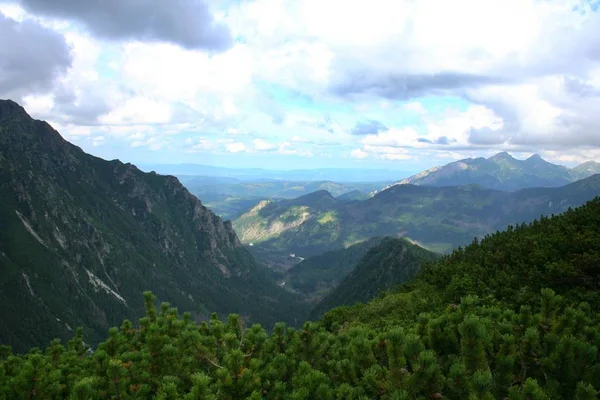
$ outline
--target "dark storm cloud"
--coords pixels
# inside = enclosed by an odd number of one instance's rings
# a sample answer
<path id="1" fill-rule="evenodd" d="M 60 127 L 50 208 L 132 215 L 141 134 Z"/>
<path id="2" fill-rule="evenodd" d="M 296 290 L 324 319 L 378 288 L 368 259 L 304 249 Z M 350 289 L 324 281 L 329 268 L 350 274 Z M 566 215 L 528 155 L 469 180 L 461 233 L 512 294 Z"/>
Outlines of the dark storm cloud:
<path id="1" fill-rule="evenodd" d="M 56 78 L 65 73 L 72 63 L 70 49 L 63 36 L 30 20 L 19 22 L 9 18 L 0 13 L 0 97 L 10 97 L 16 99 L 28 94 L 46 92 L 52 89 Z"/>
<path id="2" fill-rule="evenodd" d="M 351 131 L 352 135 L 362 136 L 366 135 L 375 134 L 385 131 L 388 129 L 385 125 L 378 121 L 374 120 L 365 120 L 367 121 L 358 122 L 355 126 Z"/>
<path id="3" fill-rule="evenodd" d="M 199 49 L 220 51 L 229 48 L 233 43 L 228 27 L 215 21 L 206 3 L 200 0 L 20 0 L 21 5 L 30 13 L 78 21 L 86 26 L 91 32 L 99 37 L 110 39 L 129 39 L 145 41 L 161 41 L 174 43 L 189 49 Z"/>
<path id="4" fill-rule="evenodd" d="M 342 96 L 352 94 L 370 94 L 393 99 L 407 99 L 433 93 L 440 93 L 444 91 L 465 88 L 471 88 L 486 84 L 497 83 L 503 80 L 498 78 L 455 72 L 443 72 L 432 74 L 407 74 L 379 73 L 375 71 L 349 73 L 331 87 L 334 93 Z"/>

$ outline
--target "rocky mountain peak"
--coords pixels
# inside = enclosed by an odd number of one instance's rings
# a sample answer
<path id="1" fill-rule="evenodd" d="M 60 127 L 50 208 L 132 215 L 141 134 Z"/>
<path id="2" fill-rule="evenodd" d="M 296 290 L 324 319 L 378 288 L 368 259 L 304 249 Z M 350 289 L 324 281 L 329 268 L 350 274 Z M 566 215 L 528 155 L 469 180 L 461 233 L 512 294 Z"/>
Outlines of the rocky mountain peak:
<path id="1" fill-rule="evenodd" d="M 508 152 L 504 151 L 499 153 L 498 153 L 488 159 L 494 161 L 507 160 L 511 161 L 515 160 Z"/>
<path id="2" fill-rule="evenodd" d="M 545 161 L 539 154 L 535 153 L 526 159 L 526 161 Z"/>

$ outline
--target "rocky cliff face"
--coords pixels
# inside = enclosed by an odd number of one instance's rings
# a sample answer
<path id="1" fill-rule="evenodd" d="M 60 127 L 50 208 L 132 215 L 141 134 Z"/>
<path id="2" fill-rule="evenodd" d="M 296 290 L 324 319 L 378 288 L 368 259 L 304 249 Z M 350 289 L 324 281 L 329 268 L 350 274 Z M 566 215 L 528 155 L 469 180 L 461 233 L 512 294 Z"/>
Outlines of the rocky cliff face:
<path id="1" fill-rule="evenodd" d="M 53 337 L 67 337 L 76 326 L 83 325 L 90 340 L 105 336 L 106 329 L 126 318 L 136 318 L 143 308 L 142 291 L 151 289 L 159 298 L 201 317 L 212 311 L 240 313 L 251 320 L 266 323 L 293 317 L 282 310 L 294 300 L 277 287 L 241 245 L 230 223 L 222 221 L 185 189 L 175 177 L 142 172 L 132 165 L 115 160 L 106 161 L 88 154 L 66 141 L 47 123 L 31 119 L 22 107 L 11 101 L 0 101 L 0 298 L 3 305 L 3 322 L 0 326 L 0 341 L 20 348 L 45 344 Z"/>

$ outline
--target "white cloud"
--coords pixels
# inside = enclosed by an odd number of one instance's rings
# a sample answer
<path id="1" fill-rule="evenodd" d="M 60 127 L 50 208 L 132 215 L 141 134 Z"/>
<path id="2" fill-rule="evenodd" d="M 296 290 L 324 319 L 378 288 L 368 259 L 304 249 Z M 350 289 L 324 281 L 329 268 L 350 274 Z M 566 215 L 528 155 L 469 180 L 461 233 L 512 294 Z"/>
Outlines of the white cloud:
<path id="1" fill-rule="evenodd" d="M 97 146 L 98 146 L 104 142 L 105 138 L 104 136 L 97 136 L 92 139 L 92 145 L 96 147 Z"/>
<path id="2" fill-rule="evenodd" d="M 208 138 L 200 137 L 195 141 L 191 137 L 189 141 L 185 140 L 187 145 L 193 144 L 188 150 L 189 153 L 192 153 L 215 150 L 216 146 L 214 142 Z"/>
<path id="3" fill-rule="evenodd" d="M 24 20 L 27 16 L 26 11 L 16 3 L 6 3 L 0 2 L 0 13 L 1 13 L 10 18 L 20 22 Z"/>
<path id="4" fill-rule="evenodd" d="M 100 122 L 107 125 L 134 124 L 164 124 L 171 121 L 172 113 L 171 106 L 167 103 L 151 99 L 147 97 L 140 96 L 128 99 L 122 104 L 106 115 L 100 117 Z"/>
<path id="5" fill-rule="evenodd" d="M 144 147 L 152 151 L 156 151 L 164 149 L 170 142 L 171 140 L 158 137 L 153 137 L 143 140 L 135 140 L 129 145 L 134 148 Z"/>
<path id="6" fill-rule="evenodd" d="M 240 142 L 235 142 L 233 143 L 229 143 L 225 145 L 225 148 L 227 152 L 233 153 L 237 153 L 246 151 L 247 148 L 245 144 Z"/>
<path id="7" fill-rule="evenodd" d="M 381 158 L 388 160 L 409 160 L 413 158 L 413 156 L 409 154 L 386 153 L 385 153 L 381 155 Z"/>
<path id="8" fill-rule="evenodd" d="M 263 139 L 258 138 L 253 140 L 254 148 L 255 150 L 260 151 L 267 151 L 275 149 L 277 146 Z"/>
<path id="9" fill-rule="evenodd" d="M 350 156 L 354 158 L 362 159 L 368 157 L 369 155 L 370 154 L 361 149 L 355 149 L 351 151 Z"/>
<path id="10" fill-rule="evenodd" d="M 419 134 L 412 128 L 398 129 L 392 128 L 377 134 L 368 135 L 360 141 L 363 144 L 369 146 L 382 146 L 393 147 L 412 146 L 416 144 Z"/>
<path id="11" fill-rule="evenodd" d="M 305 157 L 311 157 L 314 155 L 312 151 L 306 149 L 300 148 L 296 145 L 288 141 L 278 143 L 278 147 L 276 153 L 284 155 L 295 155 Z"/>
<path id="12" fill-rule="evenodd" d="M 132 87 L 142 89 L 145 93 L 154 95 L 169 101 L 193 101 L 199 94 L 210 93 L 241 93 L 251 82 L 253 60 L 248 48 L 239 45 L 224 53 L 212 56 L 204 53 L 182 49 L 174 45 L 166 44 L 152 44 L 133 42 L 124 46 L 120 68 L 123 79 Z"/>
<path id="13" fill-rule="evenodd" d="M 402 107 L 406 110 L 414 112 L 418 114 L 423 115 L 427 114 L 427 110 L 420 101 L 412 101 L 407 103 Z"/>
<path id="14" fill-rule="evenodd" d="M 106 41 L 92 29 L 83 32 L 76 24 L 3 2 L 0 11 L 20 21 L 31 19 L 63 36 L 71 49 L 72 65 L 42 91 L 27 92 L 21 101 L 34 116 L 49 119 L 68 137 L 89 136 L 85 143 L 102 136 L 103 143 L 182 152 L 246 153 L 271 152 L 287 155 L 337 154 L 399 161 L 421 157 L 431 162 L 456 158 L 472 152 L 489 152 L 503 149 L 539 152 L 552 159 L 572 162 L 598 156 L 600 123 L 600 13 L 572 11 L 583 4 L 580 0 L 459 0 L 446 4 L 437 0 L 352 2 L 307 0 L 257 0 L 250 2 L 220 2 L 218 13 L 238 41 L 225 51 L 212 53 L 178 45 L 180 41 L 156 42 L 130 40 Z M 384 129 L 373 135 L 349 135 L 359 121 L 378 121 Z M 464 100 L 469 104 L 452 109 L 443 103 L 449 98 Z"/>

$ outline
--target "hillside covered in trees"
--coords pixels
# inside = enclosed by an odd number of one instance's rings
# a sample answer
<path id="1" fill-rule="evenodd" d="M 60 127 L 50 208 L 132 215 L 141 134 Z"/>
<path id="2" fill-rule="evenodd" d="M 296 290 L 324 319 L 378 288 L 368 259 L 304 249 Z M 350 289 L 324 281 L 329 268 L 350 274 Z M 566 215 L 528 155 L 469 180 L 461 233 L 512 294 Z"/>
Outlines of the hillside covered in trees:
<path id="1" fill-rule="evenodd" d="M 213 316 L 211 320 L 197 326 L 186 312 L 181 316 L 165 302 L 156 310 L 154 294 L 145 292 L 146 315 L 136 323 L 126 321 L 109 331 L 107 340 L 93 349 L 88 348 L 80 330 L 66 347 L 56 341 L 44 350 L 32 349 L 27 355 L 15 355 L 5 346 L 0 351 L 0 398 L 132 399 L 137 398 L 176 399 L 490 399 L 531 400 L 554 399 L 596 400 L 600 379 L 600 331 L 598 277 L 600 270 L 600 198 L 558 217 L 542 218 L 529 225 L 513 226 L 424 266 L 415 280 L 368 303 L 334 309 L 317 322 L 306 322 L 301 330 L 278 323 L 270 334 L 257 324 L 246 328 L 238 315 L 230 315 L 226 323 Z"/>
<path id="2" fill-rule="evenodd" d="M 137 318 L 144 314 L 143 290 L 151 290 L 163 299 L 190 311 L 194 319 L 208 318 L 211 312 L 238 313 L 246 320 L 268 324 L 287 319 L 290 324 L 308 314 L 298 298 L 278 287 L 266 267 L 256 262 L 240 242 L 230 223 L 213 214 L 174 177 L 142 172 L 132 164 L 125 164 L 117 160 L 107 161 L 89 154 L 67 141 L 47 123 L 30 117 L 21 106 L 9 100 L 0 100 L 0 304 L 0 342 L 25 350 L 33 346 L 44 345 L 54 337 L 69 338 L 78 325 L 86 328 L 88 343 L 99 343 L 111 326 L 120 324 L 125 318 Z"/>
<path id="3" fill-rule="evenodd" d="M 380 237 L 375 237 L 341 249 L 332 250 L 319 255 L 308 258 L 295 265 L 286 272 L 283 278 L 286 288 L 302 295 L 304 301 L 316 303 L 321 300 L 353 271 L 361 259 L 374 247 L 381 242 L 384 238 Z"/>
<path id="4" fill-rule="evenodd" d="M 311 318 L 317 319 L 330 309 L 344 305 L 352 305 L 356 303 L 369 301 L 381 292 L 412 279 L 419 270 L 421 265 L 439 258 L 439 254 L 431 252 L 418 246 L 403 238 L 386 237 L 375 246 L 370 249 L 356 264 L 352 270 L 341 282 L 314 307 L 311 313 Z"/>

